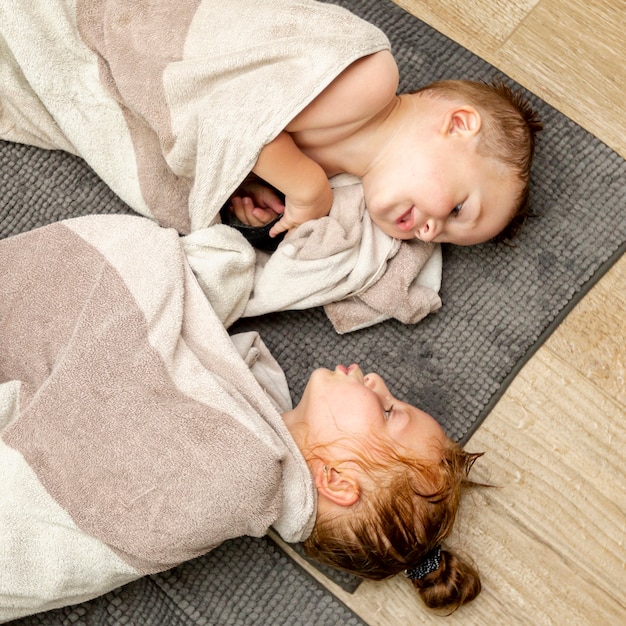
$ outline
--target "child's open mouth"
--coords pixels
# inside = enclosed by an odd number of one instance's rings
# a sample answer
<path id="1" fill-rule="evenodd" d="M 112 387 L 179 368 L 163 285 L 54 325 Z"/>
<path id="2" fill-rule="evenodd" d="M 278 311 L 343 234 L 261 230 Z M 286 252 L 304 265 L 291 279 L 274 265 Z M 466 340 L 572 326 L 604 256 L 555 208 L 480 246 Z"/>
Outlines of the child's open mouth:
<path id="1" fill-rule="evenodd" d="M 396 219 L 396 225 L 400 230 L 405 231 L 409 231 L 413 230 L 415 219 L 413 214 L 414 208 L 412 205 L 412 207 Z"/>

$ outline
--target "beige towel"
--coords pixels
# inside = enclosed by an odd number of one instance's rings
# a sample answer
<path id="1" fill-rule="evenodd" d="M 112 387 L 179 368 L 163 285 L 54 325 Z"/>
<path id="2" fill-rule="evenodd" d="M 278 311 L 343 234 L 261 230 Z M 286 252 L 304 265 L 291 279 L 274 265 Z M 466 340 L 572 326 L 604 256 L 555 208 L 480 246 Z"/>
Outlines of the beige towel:
<path id="1" fill-rule="evenodd" d="M 375 232 L 363 215 L 362 192 L 337 189 L 332 218 L 301 227 L 300 231 L 265 268 L 243 237 L 216 223 L 222 204 L 252 168 L 262 147 L 272 139 L 352 61 L 390 46 L 382 31 L 336 5 L 308 0 L 198 0 L 49 0 L 44 2 L 0 1 L 0 138 L 78 153 L 134 210 L 186 235 L 184 245 L 189 262 L 218 316 L 227 327 L 244 314 L 318 306 L 359 294 L 380 279 L 399 245 Z M 361 221 L 356 225 L 332 221 L 345 212 Z M 395 305 L 382 316 L 374 314 L 372 320 L 394 315 Z"/>
<path id="2" fill-rule="evenodd" d="M 366 211 L 362 185 L 358 178 L 344 174 L 331 179 L 335 197 L 329 217 L 306 223 L 291 232 L 272 255 L 258 253 L 253 292 L 243 313 L 247 317 L 278 310 L 299 309 L 325 305 L 326 313 L 338 332 L 344 333 L 394 317 L 405 323 L 414 324 L 442 305 L 438 293 L 441 282 L 442 265 L 440 246 L 417 241 L 403 242 L 389 237 L 374 225 Z"/>
<path id="3" fill-rule="evenodd" d="M 0 621 L 85 600 L 151 572 L 160 571 L 204 553 L 229 538 L 243 535 L 262 536 L 272 525 L 288 542 L 301 541 L 311 532 L 317 495 L 306 463 L 278 414 L 291 407 L 285 376 L 255 333 L 237 338 L 235 345 L 209 304 L 185 260 L 177 233 L 142 217 L 98 215 L 62 222 L 0 241 L 0 266 L 4 270 L 0 290 L 0 477 Z"/>
<path id="4" fill-rule="evenodd" d="M 2 0 L 0 8 L 0 138 L 67 150 L 80 155 L 134 210 L 184 234 L 215 223 L 220 207 L 252 168 L 262 147 L 270 141 L 346 67 L 361 57 L 389 47 L 388 39 L 380 30 L 337 5 L 306 0 L 115 0 L 47 0 L 43 2 Z"/>

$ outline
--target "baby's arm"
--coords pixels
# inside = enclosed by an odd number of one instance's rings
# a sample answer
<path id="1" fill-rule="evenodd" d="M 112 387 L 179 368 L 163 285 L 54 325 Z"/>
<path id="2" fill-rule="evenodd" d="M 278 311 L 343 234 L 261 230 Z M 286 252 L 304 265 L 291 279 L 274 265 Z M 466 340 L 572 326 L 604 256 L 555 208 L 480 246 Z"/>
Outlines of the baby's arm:
<path id="1" fill-rule="evenodd" d="M 271 228 L 270 235 L 274 236 L 310 220 L 328 215 L 332 204 L 332 191 L 327 177 L 323 169 L 298 148 L 289 133 L 283 131 L 271 142 L 263 148 L 253 170 L 255 174 L 285 194 L 285 210 L 282 219 Z"/>

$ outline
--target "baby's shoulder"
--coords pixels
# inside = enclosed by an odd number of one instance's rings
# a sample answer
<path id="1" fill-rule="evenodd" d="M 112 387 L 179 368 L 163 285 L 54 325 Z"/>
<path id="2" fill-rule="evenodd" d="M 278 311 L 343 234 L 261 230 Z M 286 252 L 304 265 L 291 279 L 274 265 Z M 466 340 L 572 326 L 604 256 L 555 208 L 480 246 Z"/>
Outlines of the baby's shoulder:
<path id="1" fill-rule="evenodd" d="M 372 117 L 386 107 L 398 91 L 399 75 L 396 62 L 390 51 L 384 50 L 359 59 L 346 68 L 323 92 L 294 119 L 286 129 L 288 131 L 298 131 L 319 128 L 329 128 L 340 126 Z"/>
<path id="2" fill-rule="evenodd" d="M 364 93 L 369 92 L 379 92 L 387 93 L 391 90 L 395 95 L 399 80 L 399 73 L 397 63 L 389 50 L 384 50 L 361 58 L 349 65 L 335 80 L 331 86 L 338 90 L 345 89 L 351 93 L 356 91 Z"/>

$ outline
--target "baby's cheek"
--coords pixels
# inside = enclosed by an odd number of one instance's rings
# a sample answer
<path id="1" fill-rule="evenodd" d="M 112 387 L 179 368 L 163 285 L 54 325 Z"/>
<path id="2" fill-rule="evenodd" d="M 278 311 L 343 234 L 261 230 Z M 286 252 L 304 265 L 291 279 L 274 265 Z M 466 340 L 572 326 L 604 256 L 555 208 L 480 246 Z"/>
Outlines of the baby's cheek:
<path id="1" fill-rule="evenodd" d="M 368 213 L 372 222 L 387 235 L 399 239 L 408 239 L 412 238 L 412 233 L 402 232 L 395 224 L 395 223 L 376 213 L 368 209 Z"/>

